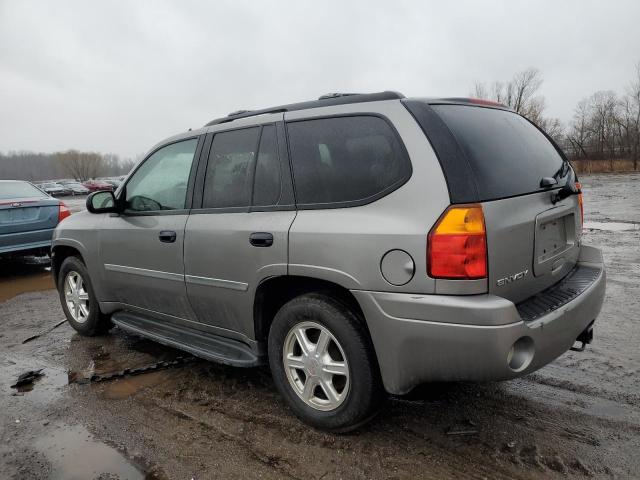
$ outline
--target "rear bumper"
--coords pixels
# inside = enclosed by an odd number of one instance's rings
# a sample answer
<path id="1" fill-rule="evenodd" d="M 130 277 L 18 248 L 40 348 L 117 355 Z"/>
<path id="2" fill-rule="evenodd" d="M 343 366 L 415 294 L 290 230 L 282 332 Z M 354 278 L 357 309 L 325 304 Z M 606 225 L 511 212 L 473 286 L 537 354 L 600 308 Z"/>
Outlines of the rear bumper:
<path id="1" fill-rule="evenodd" d="M 51 248 L 52 238 L 54 229 L 46 229 L 44 230 L 38 230 L 0 235 L 0 254 L 4 254 L 43 248 Z"/>
<path id="2" fill-rule="evenodd" d="M 503 298 L 488 294 L 464 296 L 422 295 L 364 291 L 353 291 L 363 310 L 373 341 L 386 390 L 395 394 L 405 394 L 418 384 L 431 381 L 477 381 L 510 379 L 532 372 L 547 364 L 568 350 L 579 336 L 595 319 L 599 313 L 604 299 L 606 279 L 602 256 L 597 248 L 582 246 L 578 267 L 598 268 L 600 272 L 582 293 L 563 305 L 531 321 L 524 322 L 514 303 Z"/>

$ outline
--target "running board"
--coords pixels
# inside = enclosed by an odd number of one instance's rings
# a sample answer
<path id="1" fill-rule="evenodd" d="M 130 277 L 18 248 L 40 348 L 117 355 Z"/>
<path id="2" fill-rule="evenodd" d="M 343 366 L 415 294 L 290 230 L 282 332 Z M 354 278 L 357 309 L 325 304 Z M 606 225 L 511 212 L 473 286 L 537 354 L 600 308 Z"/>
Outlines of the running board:
<path id="1" fill-rule="evenodd" d="M 112 315 L 111 320 L 115 325 L 128 332 L 148 338 L 159 343 L 185 351 L 195 356 L 208 360 L 228 365 L 240 367 L 253 367 L 264 363 L 249 346 L 241 342 L 209 333 L 181 326 L 170 325 L 163 321 L 159 321 L 136 313 L 119 311 Z"/>

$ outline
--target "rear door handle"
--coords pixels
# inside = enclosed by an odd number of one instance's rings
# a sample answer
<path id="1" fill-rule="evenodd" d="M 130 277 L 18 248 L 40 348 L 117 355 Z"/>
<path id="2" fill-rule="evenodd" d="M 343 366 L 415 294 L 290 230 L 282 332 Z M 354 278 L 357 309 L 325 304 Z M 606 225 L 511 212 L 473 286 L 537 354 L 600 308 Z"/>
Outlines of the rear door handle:
<path id="1" fill-rule="evenodd" d="M 266 232 L 255 232 L 250 235 L 250 244 L 257 247 L 270 247 L 273 243 L 273 234 Z"/>
<path id="2" fill-rule="evenodd" d="M 175 231 L 166 230 L 164 231 L 160 231 L 159 236 L 159 240 L 164 243 L 173 243 L 176 241 L 177 235 Z"/>

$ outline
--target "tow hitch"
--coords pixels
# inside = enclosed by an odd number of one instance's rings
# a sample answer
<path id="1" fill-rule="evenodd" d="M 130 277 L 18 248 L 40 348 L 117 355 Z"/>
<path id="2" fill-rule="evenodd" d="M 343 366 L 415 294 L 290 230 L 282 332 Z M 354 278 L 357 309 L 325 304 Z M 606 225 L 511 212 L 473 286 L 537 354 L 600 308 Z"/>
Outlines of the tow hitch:
<path id="1" fill-rule="evenodd" d="M 580 342 L 582 346 L 578 347 L 572 346 L 570 350 L 578 352 L 584 351 L 586 344 L 592 343 L 593 337 L 593 326 L 594 322 L 591 322 L 583 332 L 577 337 L 575 342 Z"/>

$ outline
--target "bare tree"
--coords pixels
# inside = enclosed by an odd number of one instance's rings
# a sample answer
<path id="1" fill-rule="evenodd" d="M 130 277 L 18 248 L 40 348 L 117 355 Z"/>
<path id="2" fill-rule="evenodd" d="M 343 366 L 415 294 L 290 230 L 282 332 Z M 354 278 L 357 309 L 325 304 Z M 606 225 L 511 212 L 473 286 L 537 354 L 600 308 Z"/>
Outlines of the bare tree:
<path id="1" fill-rule="evenodd" d="M 543 81 L 541 73 L 537 68 L 529 68 L 516 74 L 507 82 L 494 81 L 489 90 L 484 83 L 477 82 L 474 87 L 473 95 L 479 98 L 489 99 L 505 105 L 511 108 L 516 112 L 526 117 L 545 131 L 559 143 L 564 143 L 564 127 L 558 118 L 548 118 L 543 115 L 546 107 L 544 97 L 538 94 Z"/>
<path id="2" fill-rule="evenodd" d="M 474 92 L 472 93 L 473 97 L 478 98 L 484 99 L 489 97 L 485 84 L 480 82 L 476 82 L 474 86 Z"/>
<path id="3" fill-rule="evenodd" d="M 56 159 L 66 173 L 70 175 L 75 179 L 79 181 L 85 181 L 97 177 L 102 173 L 105 163 L 104 159 L 100 154 L 92 152 L 81 152 L 74 150 L 68 150 L 70 151 L 55 153 Z"/>
<path id="4" fill-rule="evenodd" d="M 613 158 L 615 155 L 615 148 L 617 129 L 617 108 L 619 104 L 616 94 L 612 91 L 599 91 L 590 96 L 590 108 L 591 112 L 589 125 L 592 135 L 592 141 L 597 153 L 600 158 Z"/>
<path id="5" fill-rule="evenodd" d="M 476 82 L 473 95 L 479 98 L 491 99 L 512 108 L 516 112 L 528 117 L 531 115 L 540 116 L 544 108 L 544 99 L 537 95 L 540 88 L 543 82 L 542 76 L 539 70 L 534 68 L 530 68 L 520 72 L 516 73 L 511 80 L 506 82 L 496 81 L 491 84 L 490 93 L 484 83 Z"/>
<path id="6" fill-rule="evenodd" d="M 532 120 L 550 136 L 557 144 L 562 145 L 565 141 L 565 127 L 561 121 L 557 118 L 544 117 L 540 116 L 539 120 Z"/>
<path id="7" fill-rule="evenodd" d="M 513 108 L 516 112 L 528 117 L 532 114 L 540 115 L 544 109 L 544 99 L 536 96 L 543 82 L 541 74 L 539 70 L 534 68 L 530 68 L 521 72 L 515 74 L 513 78 L 508 84 L 508 88 L 510 91 L 510 97 L 508 105 Z"/>
<path id="8" fill-rule="evenodd" d="M 637 170 L 640 153 L 640 61 L 635 65 L 635 77 L 627 88 L 626 94 L 624 98 L 625 130 L 628 148 L 628 152 L 633 160 L 634 164 L 634 170 Z"/>
<path id="9" fill-rule="evenodd" d="M 587 158 L 588 156 L 586 149 L 590 136 L 588 124 L 589 124 L 589 108 L 588 99 L 583 99 L 577 105 L 567 138 L 573 150 L 573 157 L 576 158 L 582 157 Z"/>

